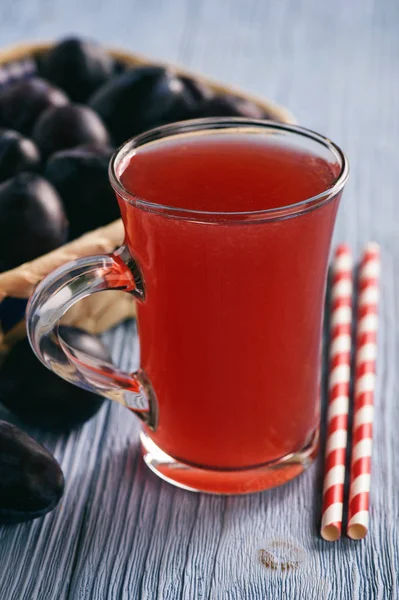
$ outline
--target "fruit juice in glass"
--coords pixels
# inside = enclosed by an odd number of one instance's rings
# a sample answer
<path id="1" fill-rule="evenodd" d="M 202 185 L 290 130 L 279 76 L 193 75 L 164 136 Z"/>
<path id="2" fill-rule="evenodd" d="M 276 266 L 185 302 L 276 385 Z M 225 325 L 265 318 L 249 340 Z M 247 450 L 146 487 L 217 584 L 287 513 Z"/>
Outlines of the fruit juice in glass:
<path id="1" fill-rule="evenodd" d="M 323 137 L 300 128 L 257 121 L 234 119 L 206 119 L 159 128 L 125 143 L 111 163 L 111 182 L 116 192 L 125 228 L 125 263 L 118 258 L 118 274 L 128 265 L 140 290 L 137 319 L 141 351 L 140 377 L 145 376 L 145 389 L 152 399 L 149 413 L 140 413 L 145 423 L 141 436 L 145 461 L 159 475 L 183 488 L 222 493 L 244 493 L 278 485 L 300 473 L 316 454 L 319 423 L 319 387 L 321 332 L 328 257 L 335 216 L 349 167 L 341 150 Z M 108 279 L 107 287 L 121 287 Z"/>
<path id="2" fill-rule="evenodd" d="M 339 164 L 326 155 L 288 143 L 284 135 L 221 131 L 210 135 L 195 133 L 155 142 L 138 149 L 125 163 L 120 176 L 123 186 L 137 198 L 173 207 L 208 213 L 209 221 L 180 220 L 136 209 L 122 200 L 120 205 L 126 226 L 128 247 L 132 247 L 147 286 L 147 300 L 138 306 L 138 320 L 141 343 L 141 365 L 153 385 L 159 404 L 159 424 L 156 432 L 149 432 L 151 439 L 168 454 L 182 462 L 212 469 L 232 470 L 258 466 L 276 460 L 309 444 L 318 426 L 318 388 L 322 303 L 313 299 L 323 298 L 330 234 L 339 198 L 300 217 L 269 222 L 247 216 L 242 219 L 234 213 L 275 209 L 311 198 L 333 185 L 339 174 Z M 227 213 L 212 218 L 214 212 Z"/>

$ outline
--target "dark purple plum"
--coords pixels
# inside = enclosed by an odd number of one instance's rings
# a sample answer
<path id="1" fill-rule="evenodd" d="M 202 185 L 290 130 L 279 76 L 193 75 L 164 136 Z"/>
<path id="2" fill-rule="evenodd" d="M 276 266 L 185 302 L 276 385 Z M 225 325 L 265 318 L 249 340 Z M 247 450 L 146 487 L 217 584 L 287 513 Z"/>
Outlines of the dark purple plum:
<path id="1" fill-rule="evenodd" d="M 209 86 L 202 82 L 192 77 L 183 75 L 184 76 L 179 76 L 180 82 L 181 80 L 185 88 L 185 92 L 190 111 L 195 111 L 206 101 L 210 100 L 214 96 L 214 92 Z"/>
<path id="2" fill-rule="evenodd" d="M 93 41 L 74 38 L 69 38 L 60 42 L 50 50 L 40 59 L 40 72 L 47 79 L 64 90 L 73 102 L 85 102 L 90 95 L 113 75 L 114 69 L 114 60 L 102 47 Z"/>
<path id="3" fill-rule="evenodd" d="M 119 60 L 114 60 L 114 65 L 113 76 L 116 76 L 121 74 L 129 70 L 129 68 L 126 63 L 123 62 Z"/>
<path id="4" fill-rule="evenodd" d="M 64 478 L 61 468 L 49 451 L 16 426 L 4 421 L 0 421 L 0 524 L 14 524 L 38 518 L 43 516 L 56 507 L 63 494 L 64 488 Z"/>
<path id="5" fill-rule="evenodd" d="M 198 117 L 243 117 L 257 119 L 266 119 L 268 116 L 263 108 L 252 102 L 236 96 L 227 94 L 225 95 L 217 95 L 206 100 L 202 105 L 197 114 Z"/>
<path id="6" fill-rule="evenodd" d="M 0 129 L 0 182 L 1 182 L 23 171 L 35 171 L 39 169 L 41 161 L 40 153 L 33 141 L 12 130 L 8 130 Z"/>
<path id="7" fill-rule="evenodd" d="M 89 104 L 100 116 L 108 128 L 116 144 L 120 144 L 130 137 L 156 126 L 190 118 L 198 108 L 208 93 L 205 87 L 195 82 L 190 78 L 181 78 L 162 67 L 148 67 L 135 68 L 112 79 L 99 89 L 89 100 Z"/>
<path id="8" fill-rule="evenodd" d="M 68 104 L 69 100 L 65 93 L 40 77 L 31 77 L 5 86 L 0 92 L 0 120 L 4 126 L 18 131 L 26 135 L 30 136 L 34 125 L 37 120 L 44 111 L 51 107 L 63 106 Z"/>
<path id="9" fill-rule="evenodd" d="M 9 410 L 27 423 L 37 425 L 47 430 L 62 431 L 67 431 L 91 418 L 99 409 L 104 402 L 104 398 L 67 382 L 41 364 L 34 354 L 27 339 L 23 339 L 16 344 L 5 358 L 0 371 L 0 400 Z M 112 362 L 108 351 L 99 338 L 79 328 L 62 326 L 60 330 L 60 334 L 67 344 L 93 357 L 106 362 Z M 66 361 L 61 350 L 57 348 L 52 350 L 61 362 Z"/>
<path id="10" fill-rule="evenodd" d="M 58 191 L 63 201 L 70 224 L 70 238 L 72 239 L 88 231 L 107 224 L 116 219 L 120 216 L 118 204 L 108 178 L 108 165 L 113 151 L 112 148 L 90 145 L 54 153 L 48 160 L 45 171 L 45 175 Z"/>
<path id="11" fill-rule="evenodd" d="M 34 259 L 41 255 L 54 249 L 65 243 L 68 233 L 68 223 L 61 200 L 56 190 L 49 182 L 39 175 L 34 173 L 24 172 L 0 184 L 0 272 L 16 267 L 20 264 Z"/>
<path id="12" fill-rule="evenodd" d="M 98 115 L 88 107 L 76 104 L 71 104 L 66 106 L 51 108 L 45 111 L 36 123 L 33 132 L 33 138 L 44 157 L 48 157 L 52 153 L 65 149 L 88 143 L 93 143 L 102 145 L 106 145 L 110 143 L 109 135 L 103 123 Z"/>

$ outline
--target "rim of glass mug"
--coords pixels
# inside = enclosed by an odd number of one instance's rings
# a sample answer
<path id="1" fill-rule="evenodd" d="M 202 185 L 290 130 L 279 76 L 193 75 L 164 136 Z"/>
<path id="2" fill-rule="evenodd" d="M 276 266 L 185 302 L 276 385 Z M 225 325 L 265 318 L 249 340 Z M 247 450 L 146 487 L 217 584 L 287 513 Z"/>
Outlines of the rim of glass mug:
<path id="1" fill-rule="evenodd" d="M 246 223 L 256 221 L 269 221 L 285 219 L 304 214 L 327 203 L 342 190 L 349 176 L 349 162 L 346 156 L 339 146 L 326 137 L 309 129 L 294 125 L 282 124 L 264 120 L 259 120 L 236 117 L 212 117 L 178 122 L 158 127 L 137 135 L 125 142 L 116 150 L 111 159 L 109 167 L 109 176 L 112 187 L 121 198 L 141 209 L 175 218 L 209 222 L 221 222 L 225 224 L 231 221 L 235 223 L 239 221 Z M 219 131 L 234 128 L 258 133 L 263 131 L 282 132 L 312 140 L 324 146 L 338 160 L 340 171 L 333 183 L 319 194 L 285 206 L 251 211 L 204 211 L 165 205 L 148 201 L 135 195 L 132 191 L 127 190 L 122 183 L 120 178 L 121 166 L 123 162 L 130 159 L 134 150 L 150 143 L 174 136 L 190 133 Z"/>

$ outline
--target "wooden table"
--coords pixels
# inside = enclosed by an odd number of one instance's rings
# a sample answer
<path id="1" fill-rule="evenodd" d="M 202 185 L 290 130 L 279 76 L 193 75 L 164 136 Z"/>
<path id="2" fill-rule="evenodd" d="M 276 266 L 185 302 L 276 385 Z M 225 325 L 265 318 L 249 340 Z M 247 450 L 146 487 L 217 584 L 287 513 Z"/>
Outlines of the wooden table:
<path id="1" fill-rule="evenodd" d="M 213 497 L 180 491 L 154 477 L 141 462 L 138 445 L 138 422 L 123 409 L 107 402 L 95 418 L 68 437 L 45 435 L 36 430 L 30 432 L 53 451 L 64 469 L 67 485 L 61 505 L 44 519 L 14 527 L 0 527 L 0 600 L 134 600 L 138 599 L 245 600 L 393 599 L 398 597 L 399 509 L 399 380 L 397 373 L 399 345 L 399 196 L 399 3 L 395 0 L 374 1 L 268 0 L 121 0 L 116 4 L 94 0 L 54 0 L 48 3 L 37 0 L 2 0 L 0 7 L 0 43 L 15 43 L 25 38 L 48 39 L 74 31 L 167 60 L 175 61 L 269 97 L 289 107 L 304 125 L 331 136 L 349 155 L 353 168 L 337 224 L 335 241 L 348 240 L 357 252 L 366 240 L 377 239 L 383 247 L 383 278 L 379 364 L 370 534 L 364 542 L 352 542 L 344 538 L 334 545 L 322 541 L 318 534 L 320 491 L 320 462 L 283 488 L 246 497 Z M 134 331 L 134 323 L 112 335 L 115 358 L 129 367 L 128 342 Z M 298 560 L 298 567 L 284 570 L 267 568 L 258 560 L 261 548 L 281 554 L 282 560 Z"/>

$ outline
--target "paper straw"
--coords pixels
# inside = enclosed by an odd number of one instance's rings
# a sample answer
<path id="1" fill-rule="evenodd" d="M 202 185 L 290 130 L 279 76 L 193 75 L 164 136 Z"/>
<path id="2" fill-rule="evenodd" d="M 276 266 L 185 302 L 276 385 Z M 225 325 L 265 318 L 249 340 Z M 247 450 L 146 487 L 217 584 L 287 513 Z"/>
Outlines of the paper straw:
<path id="1" fill-rule="evenodd" d="M 329 390 L 328 396 L 326 445 L 322 511 L 321 536 L 328 541 L 335 541 L 341 537 L 347 439 L 350 380 L 352 329 L 353 260 L 351 250 L 347 245 L 339 245 L 333 259 L 331 298 L 330 329 L 330 341 Z"/>
<path id="2" fill-rule="evenodd" d="M 359 272 L 359 286 L 357 318 L 356 363 L 354 395 L 354 409 L 350 484 L 347 533 L 349 537 L 356 540 L 364 538 L 367 534 L 369 522 L 369 499 L 371 476 L 372 433 L 374 396 L 376 376 L 377 335 L 378 323 L 378 307 L 380 264 L 380 250 L 378 244 L 371 243 L 366 246 L 363 254 Z"/>

